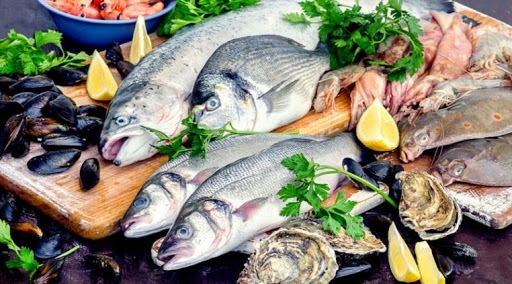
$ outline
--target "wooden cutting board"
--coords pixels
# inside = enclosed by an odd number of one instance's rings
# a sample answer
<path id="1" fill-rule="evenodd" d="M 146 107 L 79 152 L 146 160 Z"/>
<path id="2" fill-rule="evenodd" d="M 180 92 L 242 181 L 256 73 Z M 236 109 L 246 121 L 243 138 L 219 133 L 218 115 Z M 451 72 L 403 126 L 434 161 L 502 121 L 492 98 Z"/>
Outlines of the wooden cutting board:
<path id="1" fill-rule="evenodd" d="M 141 186 L 154 171 L 167 161 L 167 157 L 159 156 L 128 166 L 120 168 L 101 159 L 97 148 L 91 147 L 82 153 L 81 158 L 67 171 L 63 173 L 49 176 L 40 176 L 29 171 L 26 165 L 28 159 L 45 151 L 36 143 L 32 143 L 30 155 L 18 160 L 7 155 L 0 160 L 0 185 L 53 218 L 71 231 L 87 239 L 101 239 L 119 231 L 119 221 L 123 216 Z M 294 123 L 276 130 L 280 132 L 287 131 L 298 131 L 305 134 L 324 135 L 333 135 L 346 130 L 349 120 L 350 100 L 347 94 L 337 98 L 334 109 L 323 113 L 310 113 L 305 117 Z M 96 187 L 88 191 L 81 190 L 78 182 L 80 166 L 84 160 L 93 156 L 100 160 L 101 180 Z M 73 99 L 79 105 L 96 103 L 107 107 L 106 103 L 96 102 L 89 99 L 85 89 L 85 84 L 69 87 L 61 87 L 64 93 Z M 358 200 L 365 200 L 360 203 L 360 211 L 377 205 L 382 202 L 381 198 L 373 194 L 369 196 L 357 197 Z M 155 47 L 165 39 L 151 35 Z M 126 57 L 129 50 L 129 43 L 122 46 Z M 471 15 L 487 19 L 473 11 L 467 10 Z M 458 4 L 459 10 L 466 13 L 465 9 Z M 347 192 L 348 196 L 356 191 Z M 119 83 L 121 77 L 116 75 Z M 112 68 L 113 74 L 118 73 Z"/>

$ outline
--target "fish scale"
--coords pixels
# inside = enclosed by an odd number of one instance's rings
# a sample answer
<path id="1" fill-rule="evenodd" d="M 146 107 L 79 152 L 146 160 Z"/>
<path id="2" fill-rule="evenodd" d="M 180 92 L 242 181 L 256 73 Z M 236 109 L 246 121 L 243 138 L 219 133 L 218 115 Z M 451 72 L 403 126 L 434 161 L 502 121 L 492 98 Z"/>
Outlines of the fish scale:
<path id="1" fill-rule="evenodd" d="M 410 123 L 405 118 L 399 123 L 400 141 L 400 158 L 405 162 L 411 161 L 418 157 L 422 152 L 426 150 L 448 145 L 465 140 L 500 136 L 512 132 L 512 112 L 508 111 L 512 108 L 512 88 L 490 88 L 488 89 L 481 89 L 473 91 L 450 106 L 434 112 L 420 115 L 414 122 Z"/>

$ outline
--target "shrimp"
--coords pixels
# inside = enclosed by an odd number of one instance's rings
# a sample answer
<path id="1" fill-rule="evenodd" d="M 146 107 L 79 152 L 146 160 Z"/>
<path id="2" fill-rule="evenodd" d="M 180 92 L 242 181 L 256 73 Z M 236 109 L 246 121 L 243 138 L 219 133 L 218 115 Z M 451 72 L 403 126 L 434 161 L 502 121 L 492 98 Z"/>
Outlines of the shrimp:
<path id="1" fill-rule="evenodd" d="M 147 16 L 156 13 L 160 11 L 164 8 L 164 3 L 160 0 L 103 0 L 99 6 L 100 10 L 100 14 L 102 18 L 109 20 L 123 20 L 137 18 L 138 15 Z"/>
<path id="2" fill-rule="evenodd" d="M 46 0 L 46 3 L 51 6 L 60 11 L 73 15 L 78 16 L 82 16 L 84 10 L 90 6 L 93 0 Z"/>

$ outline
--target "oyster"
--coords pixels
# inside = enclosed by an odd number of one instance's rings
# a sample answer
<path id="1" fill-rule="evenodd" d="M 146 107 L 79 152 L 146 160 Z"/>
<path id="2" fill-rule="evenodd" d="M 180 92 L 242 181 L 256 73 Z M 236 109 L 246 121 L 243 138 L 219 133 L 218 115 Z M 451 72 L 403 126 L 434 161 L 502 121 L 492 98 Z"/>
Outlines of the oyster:
<path id="1" fill-rule="evenodd" d="M 412 172 L 402 171 L 395 176 L 401 182 L 402 192 L 399 207 L 399 214 L 401 221 L 405 226 L 414 230 L 424 240 L 436 240 L 456 232 L 461 224 L 462 218 L 462 213 L 459 205 L 446 193 L 442 184 L 437 178 L 425 172 Z"/>
<path id="2" fill-rule="evenodd" d="M 382 252 L 386 250 L 386 246 L 368 231 L 363 239 L 355 240 L 348 236 L 342 231 L 337 237 L 323 230 L 320 219 L 304 219 L 298 218 L 293 220 L 285 226 L 277 230 L 256 244 L 256 250 L 249 258 L 239 276 L 237 283 L 327 283 L 335 277 L 339 267 L 337 261 L 338 253 L 355 255 L 355 259 L 375 252 Z"/>

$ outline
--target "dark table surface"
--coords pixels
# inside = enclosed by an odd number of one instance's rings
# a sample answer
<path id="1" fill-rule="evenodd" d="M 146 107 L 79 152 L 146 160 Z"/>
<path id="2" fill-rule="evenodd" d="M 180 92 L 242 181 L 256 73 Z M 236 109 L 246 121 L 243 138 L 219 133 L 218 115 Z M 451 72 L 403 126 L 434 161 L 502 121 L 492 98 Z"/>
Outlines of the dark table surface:
<path id="1" fill-rule="evenodd" d="M 67 248 L 76 243 L 84 246 L 79 251 L 67 259 L 61 277 L 60 283 L 107 283 L 100 278 L 96 278 L 89 268 L 84 266 L 82 257 L 89 253 L 102 253 L 113 256 L 122 268 L 122 283 L 229 283 L 235 281 L 245 259 L 244 255 L 232 253 L 195 266 L 175 272 L 165 272 L 154 265 L 150 260 L 149 251 L 150 246 L 155 237 L 133 240 L 124 238 L 121 234 L 117 234 L 100 241 L 90 241 L 79 238 L 43 216 L 28 205 L 26 210 L 39 217 L 38 225 L 45 231 L 61 232 Z M 476 263 L 457 263 L 455 283 L 512 283 L 512 227 L 499 230 L 492 229 L 465 218 L 459 231 L 450 240 L 471 244 L 479 253 Z M 14 29 L 18 32 L 31 36 L 35 30 L 55 29 L 53 22 L 45 10 L 34 0 L 19 0 L 13 1 L 1 0 L 0 5 L 0 38 L 4 37 L 10 29 Z M 473 0 L 462 0 L 457 2 L 512 25 L 512 6 L 510 0 L 493 0 L 489 1 Z M 372 261 L 377 262 L 377 268 L 372 269 L 372 274 L 354 280 L 350 283 L 360 282 L 367 283 L 393 283 L 392 277 L 387 269 L 385 256 Z M 0 264 L 0 283 L 23 283 L 27 279 L 24 273 L 17 271 L 7 270 Z M 0 254 L 0 262 L 5 259 L 5 255 Z"/>

